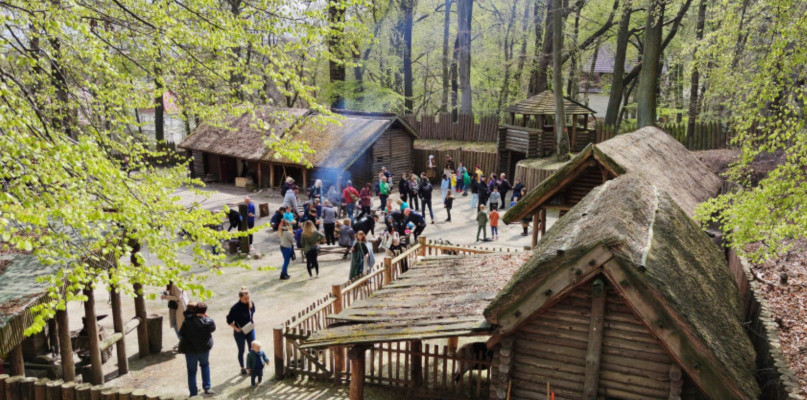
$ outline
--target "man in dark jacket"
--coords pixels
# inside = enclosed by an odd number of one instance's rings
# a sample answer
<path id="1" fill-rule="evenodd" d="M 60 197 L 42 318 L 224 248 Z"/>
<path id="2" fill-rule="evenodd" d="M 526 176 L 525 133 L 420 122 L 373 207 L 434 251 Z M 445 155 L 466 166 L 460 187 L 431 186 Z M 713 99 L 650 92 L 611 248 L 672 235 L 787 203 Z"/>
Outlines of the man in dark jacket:
<path id="1" fill-rule="evenodd" d="M 506 173 L 501 173 L 499 180 L 499 192 L 501 196 L 502 204 L 502 209 L 505 209 L 509 203 L 506 201 L 506 197 L 507 193 L 511 188 L 510 182 L 506 178 Z"/>
<path id="2" fill-rule="evenodd" d="M 399 191 L 401 199 L 403 202 L 407 202 L 408 195 L 409 191 L 409 187 L 407 177 L 409 176 L 405 172 L 401 174 L 401 178 L 399 182 Z"/>
<path id="3" fill-rule="evenodd" d="M 489 192 L 488 185 L 484 176 L 482 176 L 477 188 L 478 194 L 479 202 L 477 206 L 477 210 L 479 210 L 479 205 L 483 205 L 486 204 L 489 198 Z"/>
<path id="4" fill-rule="evenodd" d="M 189 303 L 189 310 L 195 314 L 188 313 L 188 317 L 184 321 L 179 331 L 180 340 L 179 347 L 179 351 L 185 354 L 188 377 L 188 384 L 191 397 L 198 394 L 196 378 L 197 367 L 201 367 L 202 375 L 202 386 L 205 394 L 210 395 L 215 394 L 211 389 L 211 384 L 209 362 L 209 353 L 213 346 L 212 332 L 216 329 L 215 322 L 206 315 L 207 307 L 205 303 L 198 303 L 192 306 Z"/>
<path id="5" fill-rule="evenodd" d="M 402 236 L 405 234 L 406 217 L 400 210 L 395 210 L 389 213 L 388 213 L 385 219 L 385 223 L 387 227 L 387 231 L 391 233 L 396 232 Z"/>
<path id="6" fill-rule="evenodd" d="M 415 229 L 413 233 L 415 241 L 417 241 L 417 238 L 421 235 L 427 224 L 425 219 L 420 213 L 416 212 L 411 209 L 407 208 L 404 212 L 404 214 L 407 218 L 407 225 L 410 221 L 415 225 Z"/>
<path id="7" fill-rule="evenodd" d="M 234 228 L 238 230 L 241 220 L 241 216 L 237 209 L 233 208 L 230 208 L 228 213 L 228 217 L 229 223 L 228 232 Z"/>
<path id="8" fill-rule="evenodd" d="M 276 211 L 271 218 L 270 221 L 271 226 L 273 231 L 277 231 L 284 214 L 286 210 L 286 208 L 281 206 Z"/>
<path id="9" fill-rule="evenodd" d="M 521 196 L 521 191 L 524 187 L 525 186 L 521 183 L 519 179 L 515 179 L 514 182 L 512 201 L 515 201 L 520 200 Z"/>
<path id="10" fill-rule="evenodd" d="M 374 229 L 375 225 L 379 218 L 377 214 L 373 213 L 372 215 L 368 215 L 363 219 L 355 223 L 352 228 L 355 233 L 361 231 L 366 234 L 371 233 L 375 236 Z"/>
<path id="11" fill-rule="evenodd" d="M 419 191 L 419 195 L 421 198 L 421 209 L 424 215 L 427 207 L 428 207 L 431 219 L 434 225 L 434 217 L 432 207 L 432 197 L 433 187 L 430 181 L 426 177 L 424 172 L 421 176 L 421 183 Z"/>

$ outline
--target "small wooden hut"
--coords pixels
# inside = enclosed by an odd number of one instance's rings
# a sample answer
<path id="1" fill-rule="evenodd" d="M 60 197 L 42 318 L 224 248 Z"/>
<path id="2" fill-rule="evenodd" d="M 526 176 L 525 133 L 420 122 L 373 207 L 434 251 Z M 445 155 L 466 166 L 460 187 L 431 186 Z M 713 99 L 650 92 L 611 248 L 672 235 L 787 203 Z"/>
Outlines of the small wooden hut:
<path id="1" fill-rule="evenodd" d="M 594 189 L 548 232 L 529 261 L 521 267 L 483 313 L 496 330 L 487 347 L 494 349 L 491 400 L 544 399 L 548 384 L 557 399 L 758 399 L 760 390 L 755 379 L 755 352 L 742 324 L 742 310 L 738 290 L 722 252 L 663 188 L 629 173 Z"/>
<path id="2" fill-rule="evenodd" d="M 508 107 L 504 110 L 509 114 L 508 122 L 500 125 L 499 136 L 500 171 L 506 172 L 509 176 L 514 176 L 515 166 L 518 161 L 528 158 L 544 157 L 555 153 L 556 143 L 554 128 L 556 123 L 555 114 L 554 92 L 547 90 Z M 595 138 L 594 126 L 589 127 L 589 117 L 595 114 L 595 111 L 569 98 L 564 98 L 564 111 L 566 118 L 565 125 L 569 135 L 571 151 L 576 152 L 581 150 L 588 144 L 594 142 Z"/>
<path id="3" fill-rule="evenodd" d="M 693 215 L 696 205 L 718 194 L 721 187 L 721 180 L 679 142 L 674 138 L 656 127 L 646 127 L 631 133 L 619 135 L 609 140 L 596 144 L 590 144 L 568 162 L 553 173 L 532 190 L 503 216 L 503 222 L 510 224 L 532 216 L 534 227 L 532 241 L 534 247 L 538 241 L 538 232 L 545 233 L 547 210 L 558 212 L 561 217 L 595 187 L 624 173 L 631 172 L 667 191 L 689 215 Z"/>
<path id="4" fill-rule="evenodd" d="M 260 128 L 250 113 L 226 120 L 223 127 L 218 127 L 202 124 L 179 145 L 193 158 L 192 169 L 195 176 L 221 182 L 233 182 L 236 177 L 250 177 L 258 188 L 279 186 L 285 177 L 291 176 L 300 184 L 307 187 L 313 179 L 322 179 L 327 188 L 328 184 L 338 185 L 338 179 L 352 179 L 355 186 L 371 182 L 383 165 L 393 172 L 412 169 L 413 142 L 419 135 L 404 121 L 391 113 L 370 113 L 334 110 L 340 117 L 339 123 L 323 123 L 315 112 L 305 109 L 280 109 L 267 107 L 255 113 L 265 129 Z M 303 161 L 284 158 L 267 147 L 265 142 L 270 132 L 284 139 L 290 139 L 293 146 L 305 143 L 315 152 L 305 158 L 313 165 L 313 171 L 307 171 Z"/>

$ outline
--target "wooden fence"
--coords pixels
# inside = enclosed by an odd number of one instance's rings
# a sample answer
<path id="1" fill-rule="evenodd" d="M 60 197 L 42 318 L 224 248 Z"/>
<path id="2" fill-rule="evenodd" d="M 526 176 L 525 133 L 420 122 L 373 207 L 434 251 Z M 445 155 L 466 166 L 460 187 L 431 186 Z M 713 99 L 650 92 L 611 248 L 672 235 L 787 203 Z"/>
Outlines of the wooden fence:
<path id="1" fill-rule="evenodd" d="M 474 142 L 486 141 L 495 142 L 498 138 L 498 133 L 499 117 L 495 115 L 481 117 L 478 122 L 474 122 L 474 116 L 459 115 L 457 121 L 453 123 L 451 113 L 439 113 L 441 114 L 430 116 L 422 116 L 418 121 L 414 115 L 409 115 L 403 116 L 403 119 L 417 131 L 421 139 L 433 139 L 467 141 L 476 141 Z"/>
<path id="2" fill-rule="evenodd" d="M 393 257 L 387 256 L 366 274 L 356 280 L 332 286 L 332 292 L 319 299 L 274 330 L 274 348 L 275 376 L 282 377 L 298 375 L 341 383 L 350 383 L 350 365 L 347 361 L 347 347 L 335 346 L 324 349 L 300 349 L 307 338 L 334 321 L 331 317 L 358 300 L 366 298 L 379 289 L 395 280 L 421 256 L 485 254 L 496 252 L 511 252 L 503 249 L 461 246 L 427 240 L 422 236 L 416 245 Z M 455 382 L 452 377 L 464 364 L 474 360 L 466 360 L 444 347 L 417 344 L 413 347 L 413 342 L 376 343 L 366 354 L 366 382 L 412 389 L 427 397 L 436 393 L 448 393 L 457 398 L 479 398 L 487 388 L 490 379 L 489 362 L 481 364 L 484 368 L 470 372 Z M 410 363 L 419 363 L 421 372 L 413 373 Z"/>
<path id="3" fill-rule="evenodd" d="M 173 400 L 188 399 L 188 395 L 173 396 L 158 395 L 143 389 L 117 388 L 108 388 L 101 385 L 94 385 L 87 383 L 65 382 L 61 380 L 50 380 L 46 378 L 37 379 L 32 377 L 0 375 L 0 400 L 16 400 L 20 399 L 41 400 L 68 400 Z M 195 396 L 190 399 L 201 399 L 201 396 Z"/>
<path id="4" fill-rule="evenodd" d="M 723 149 L 730 148 L 732 135 L 730 131 L 723 126 L 720 122 L 714 121 L 709 122 L 696 122 L 694 134 L 687 136 L 687 125 L 684 123 L 663 123 L 659 127 L 682 143 L 688 150 L 702 150 Z M 606 126 L 601 122 L 597 122 L 595 139 L 597 143 L 610 139 L 619 133 L 625 133 L 635 131 L 635 126 L 622 126 L 618 133 L 611 127 Z"/>
<path id="5" fill-rule="evenodd" d="M 460 150 L 426 150 L 414 148 L 414 170 L 416 173 L 425 172 L 428 162 L 428 155 L 434 155 L 435 159 L 435 165 L 437 165 L 437 175 L 436 180 L 439 181 L 441 177 L 443 167 L 445 164 L 446 156 L 450 155 L 457 166 L 460 161 L 468 168 L 469 174 L 473 172 L 473 167 L 478 164 L 484 173 L 494 172 L 499 170 L 499 154 L 496 152 L 484 152 Z"/>

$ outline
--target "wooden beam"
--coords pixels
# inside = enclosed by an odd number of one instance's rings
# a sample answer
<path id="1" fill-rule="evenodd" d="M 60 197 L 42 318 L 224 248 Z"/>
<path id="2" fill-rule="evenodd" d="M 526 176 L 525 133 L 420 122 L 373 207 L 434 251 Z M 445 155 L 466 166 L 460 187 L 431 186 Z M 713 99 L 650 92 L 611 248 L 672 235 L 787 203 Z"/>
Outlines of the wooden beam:
<path id="1" fill-rule="evenodd" d="M 51 350 L 54 354 L 59 352 L 59 345 L 58 326 L 57 322 L 55 318 L 50 318 L 47 323 L 48 325 L 48 335 L 47 335 L 49 346 Z"/>
<path id="2" fill-rule="evenodd" d="M 415 387 L 419 387 L 422 386 L 423 382 L 422 355 L 422 342 L 419 340 L 415 340 L 411 342 L 411 351 L 409 354 L 411 357 L 411 376 Z"/>
<path id="3" fill-rule="evenodd" d="M 282 325 L 273 329 L 273 335 L 275 374 L 275 379 L 279 380 L 283 379 L 284 375 L 284 344 L 283 329 Z"/>
<path id="4" fill-rule="evenodd" d="M 259 160 L 257 163 L 257 178 L 258 182 L 256 182 L 256 186 L 258 189 L 262 189 L 262 164 Z"/>
<path id="5" fill-rule="evenodd" d="M 84 303 L 85 319 L 84 329 L 88 337 L 88 350 L 90 354 L 91 364 L 91 382 L 96 385 L 102 385 L 104 382 L 104 377 L 102 367 L 97 319 L 95 309 L 94 289 L 91 286 L 83 290 L 83 294 L 88 298 Z"/>
<path id="6" fill-rule="evenodd" d="M 24 360 L 23 355 L 22 346 L 21 342 L 11 349 L 9 356 L 10 370 L 12 376 L 25 376 Z"/>
<path id="7" fill-rule="evenodd" d="M 674 362 L 670 366 L 669 374 L 670 380 L 670 384 L 669 395 L 668 400 L 680 400 L 682 391 L 683 379 L 683 374 L 680 366 Z"/>
<path id="8" fill-rule="evenodd" d="M 126 353 L 124 326 L 122 318 L 122 308 L 120 291 L 114 286 L 110 286 L 110 296 L 112 312 L 114 333 L 121 333 L 121 338 L 116 344 L 116 356 L 118 364 L 118 375 L 124 375 L 128 373 L 128 359 Z"/>
<path id="9" fill-rule="evenodd" d="M 349 391 L 349 400 L 364 400 L 364 395 L 363 390 L 365 375 L 365 355 L 366 347 L 362 345 L 356 345 L 349 350 L 349 355 L 351 366 L 351 377 Z"/>
<path id="10" fill-rule="evenodd" d="M 392 257 L 389 256 L 385 256 L 384 260 L 383 281 L 383 286 L 385 286 L 389 285 L 392 281 Z"/>
<path id="11" fill-rule="evenodd" d="M 540 211 L 533 215 L 533 222 L 532 220 L 533 228 L 531 246 L 534 251 L 538 242 L 538 236 L 539 230 L 543 225 L 540 219 Z"/>
<path id="12" fill-rule="evenodd" d="M 302 168 L 301 166 L 302 172 L 302 179 L 303 187 L 301 188 L 304 193 L 307 191 L 308 187 L 307 169 L 304 165 Z"/>
<path id="13" fill-rule="evenodd" d="M 545 278 L 539 285 L 529 290 L 529 294 L 516 303 L 507 310 L 500 313 L 491 322 L 500 325 L 499 332 L 505 334 L 515 331 L 521 324 L 534 318 L 542 312 L 558 302 L 568 293 L 587 281 L 600 271 L 600 266 L 612 258 L 612 254 L 605 246 L 599 245 L 581 257 L 573 264 L 556 271 Z"/>
<path id="14" fill-rule="evenodd" d="M 138 349 L 139 357 L 142 358 L 146 357 L 150 352 L 148 336 L 148 326 L 146 306 L 142 283 L 136 282 L 132 285 L 135 293 L 134 303 L 135 307 L 135 316 L 141 320 L 137 328 L 138 344 Z M 140 251 L 140 243 L 132 239 L 129 244 L 132 248 L 130 263 L 136 267 L 140 266 L 140 262 L 136 254 Z"/>
<path id="15" fill-rule="evenodd" d="M 540 224 L 541 238 L 542 236 L 542 239 L 546 232 L 547 219 L 546 210 L 545 208 L 541 208 L 539 212 L 540 212 Z"/>
<path id="16" fill-rule="evenodd" d="M 71 333 L 69 329 L 69 318 L 66 310 L 62 310 L 56 309 L 56 317 L 58 329 L 58 333 L 60 340 L 60 350 L 61 362 L 63 373 L 63 378 L 65 382 L 75 381 L 75 367 L 73 359 L 73 352 L 71 338 Z"/>
<path id="17" fill-rule="evenodd" d="M 451 354 L 456 354 L 456 352 L 458 348 L 458 336 L 452 336 L 447 339 L 447 345 L 448 353 Z"/>
<path id="18" fill-rule="evenodd" d="M 275 187 L 275 180 L 274 165 L 273 163 L 269 163 L 269 186 L 270 188 Z"/>
<path id="19" fill-rule="evenodd" d="M 598 397 L 598 389 L 599 375 L 601 363 L 601 354 L 603 338 L 604 316 L 606 303 L 605 288 L 604 282 L 602 278 L 596 278 L 592 285 L 592 299 L 588 346 L 587 349 L 584 381 L 583 398 L 587 400 L 596 400 Z"/>

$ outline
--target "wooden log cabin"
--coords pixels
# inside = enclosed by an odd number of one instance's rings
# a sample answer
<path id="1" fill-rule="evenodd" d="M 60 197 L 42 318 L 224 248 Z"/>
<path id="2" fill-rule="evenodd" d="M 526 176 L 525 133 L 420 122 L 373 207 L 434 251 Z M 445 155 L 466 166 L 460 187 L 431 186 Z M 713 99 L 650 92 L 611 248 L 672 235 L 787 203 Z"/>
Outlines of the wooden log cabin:
<path id="1" fill-rule="evenodd" d="M 634 132 L 620 135 L 600 143 L 587 145 L 582 151 L 531 190 L 513 207 L 502 216 L 505 223 L 516 223 L 525 218 L 532 218 L 534 227 L 531 245 L 537 246 L 539 234 L 545 234 L 547 227 L 547 212 L 557 213 L 560 218 L 573 207 L 594 188 L 615 177 L 630 172 L 665 189 L 689 215 L 693 215 L 696 205 L 718 194 L 721 187 L 721 180 L 674 138 L 656 127 L 646 127 Z"/>
<path id="2" fill-rule="evenodd" d="M 300 186 L 309 187 L 315 179 L 321 179 L 326 190 L 329 185 L 342 186 L 347 179 L 352 179 L 355 187 L 373 181 L 382 166 L 394 173 L 412 169 L 413 144 L 418 135 L 405 121 L 390 113 L 370 113 L 336 110 L 339 122 L 327 122 L 318 113 L 305 109 L 284 109 L 267 107 L 254 113 L 245 113 L 237 117 L 226 119 L 221 127 L 202 124 L 178 146 L 184 149 L 193 160 L 191 167 L 193 175 L 207 180 L 231 183 L 238 177 L 251 177 L 257 188 L 278 187 L 286 177 L 292 177 Z M 272 150 L 265 144 L 270 133 L 289 140 L 291 148 L 304 143 L 314 152 L 306 155 L 304 160 L 292 159 Z M 256 118 L 261 119 L 263 128 L 257 127 Z M 311 170 L 306 168 L 306 161 L 311 164 Z"/>
<path id="3" fill-rule="evenodd" d="M 506 122 L 500 126 L 499 135 L 500 171 L 505 172 L 510 176 L 514 176 L 516 163 L 524 159 L 549 156 L 555 153 L 556 143 L 554 129 L 556 122 L 555 115 L 554 92 L 547 90 L 508 107 L 504 111 L 510 114 Z M 564 98 L 564 111 L 566 118 L 564 122 L 570 139 L 570 148 L 572 152 L 579 152 L 588 144 L 594 142 L 596 138 L 594 126 L 589 126 L 589 117 L 594 115 L 595 111 L 569 98 Z"/>
<path id="4" fill-rule="evenodd" d="M 494 351 L 491 384 L 491 400 L 545 399 L 548 387 L 557 399 L 757 399 L 760 392 L 756 379 L 755 352 L 741 322 L 742 308 L 738 290 L 721 251 L 664 189 L 629 172 L 594 189 L 548 232 L 530 259 L 514 275 L 483 313 L 495 330 L 487 346 Z"/>

